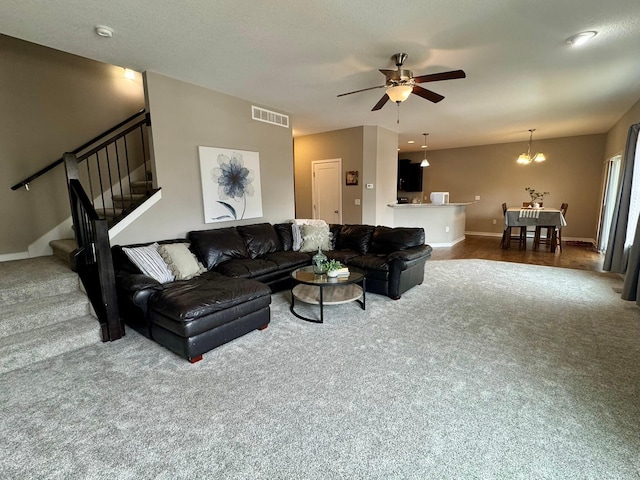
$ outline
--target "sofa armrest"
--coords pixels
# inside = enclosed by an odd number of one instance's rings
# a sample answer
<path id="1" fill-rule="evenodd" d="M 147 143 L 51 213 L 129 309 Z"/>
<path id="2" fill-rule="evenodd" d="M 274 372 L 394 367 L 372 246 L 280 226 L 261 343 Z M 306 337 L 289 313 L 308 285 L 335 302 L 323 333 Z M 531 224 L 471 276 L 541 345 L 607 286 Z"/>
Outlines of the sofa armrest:
<path id="1" fill-rule="evenodd" d="M 162 284 L 151 277 L 141 274 L 135 274 L 123 272 L 119 272 L 116 276 L 116 283 L 119 289 L 123 291 L 130 300 L 146 314 L 148 298 L 157 291 L 163 290 Z"/>
<path id="2" fill-rule="evenodd" d="M 431 246 L 426 244 L 408 248 L 403 250 L 399 250 L 391 253 L 387 255 L 387 260 L 390 262 L 394 260 L 409 261 L 415 260 L 424 257 L 430 257 L 432 250 Z"/>
<path id="3" fill-rule="evenodd" d="M 116 282 L 119 287 L 128 292 L 132 293 L 139 290 L 151 287 L 157 287 L 157 289 L 162 289 L 162 284 L 153 278 L 143 274 L 136 274 L 124 272 L 119 272 L 116 276 Z"/>

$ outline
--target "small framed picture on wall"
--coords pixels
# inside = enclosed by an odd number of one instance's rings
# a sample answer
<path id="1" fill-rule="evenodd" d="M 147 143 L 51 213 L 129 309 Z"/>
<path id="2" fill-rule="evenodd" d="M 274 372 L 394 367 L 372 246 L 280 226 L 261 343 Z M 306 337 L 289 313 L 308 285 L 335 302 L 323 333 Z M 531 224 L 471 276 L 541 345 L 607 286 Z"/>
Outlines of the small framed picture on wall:
<path id="1" fill-rule="evenodd" d="M 346 185 L 358 185 L 358 171 L 347 171 L 346 174 Z"/>

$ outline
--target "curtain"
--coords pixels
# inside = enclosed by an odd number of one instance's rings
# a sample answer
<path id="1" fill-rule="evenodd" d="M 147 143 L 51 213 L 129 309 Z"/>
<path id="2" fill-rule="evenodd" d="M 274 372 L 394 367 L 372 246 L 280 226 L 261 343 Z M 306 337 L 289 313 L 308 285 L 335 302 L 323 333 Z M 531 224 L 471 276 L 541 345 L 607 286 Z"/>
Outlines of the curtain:
<path id="1" fill-rule="evenodd" d="M 639 298 L 638 291 L 638 277 L 640 273 L 640 232 L 636 226 L 634 242 L 629 246 L 627 231 L 632 200 L 632 190 L 640 123 L 630 126 L 623 159 L 623 166 L 622 181 L 618 193 L 610 231 L 608 246 L 603 265 L 604 270 L 620 273 L 626 273 L 622 296 L 625 300 L 635 300 Z M 640 226 L 638 219 L 635 215 L 631 220 L 632 224 L 636 223 Z"/>

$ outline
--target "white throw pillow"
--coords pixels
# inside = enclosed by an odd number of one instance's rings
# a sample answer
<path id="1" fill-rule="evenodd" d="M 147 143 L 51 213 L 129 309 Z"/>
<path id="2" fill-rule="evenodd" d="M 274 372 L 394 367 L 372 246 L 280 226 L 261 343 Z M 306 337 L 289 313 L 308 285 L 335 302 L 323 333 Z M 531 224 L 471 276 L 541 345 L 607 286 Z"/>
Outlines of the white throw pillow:
<path id="1" fill-rule="evenodd" d="M 319 247 L 323 250 L 330 250 L 331 247 L 329 226 L 326 223 L 320 226 L 310 225 L 301 225 L 300 227 L 302 238 L 302 244 L 300 250 L 302 252 L 310 252 L 317 251 Z"/>
<path id="2" fill-rule="evenodd" d="M 301 225 L 308 225 L 319 226 L 328 225 L 324 220 L 318 219 L 293 219 L 292 222 L 292 233 L 293 241 L 292 250 L 299 251 L 301 247 L 302 243 L 302 235 L 300 229 Z"/>
<path id="3" fill-rule="evenodd" d="M 188 244 L 182 243 L 176 243 L 172 244 L 166 244 L 159 246 L 158 251 L 177 280 L 187 280 L 197 276 L 206 271 L 206 270 L 189 249 Z"/>
<path id="4" fill-rule="evenodd" d="M 158 243 L 154 243 L 147 246 L 137 247 L 123 247 L 122 249 L 131 261 L 140 269 L 142 273 L 153 278 L 162 284 L 176 279 L 158 251 Z"/>

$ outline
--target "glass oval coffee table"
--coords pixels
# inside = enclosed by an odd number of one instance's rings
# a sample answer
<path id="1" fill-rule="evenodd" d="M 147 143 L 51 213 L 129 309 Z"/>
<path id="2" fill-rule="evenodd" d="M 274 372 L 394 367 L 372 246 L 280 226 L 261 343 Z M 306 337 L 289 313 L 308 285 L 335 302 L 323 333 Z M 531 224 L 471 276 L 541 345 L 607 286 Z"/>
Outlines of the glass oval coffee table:
<path id="1" fill-rule="evenodd" d="M 295 284 L 291 290 L 291 301 L 290 310 L 297 318 L 316 323 L 323 323 L 324 317 L 324 306 L 340 304 L 357 301 L 364 311 L 366 307 L 366 278 L 363 271 L 349 267 L 349 276 L 330 277 L 325 274 L 315 274 L 311 265 L 294 270 L 290 275 Z M 310 318 L 295 312 L 295 300 L 309 304 L 315 304 L 320 306 L 320 319 Z"/>

